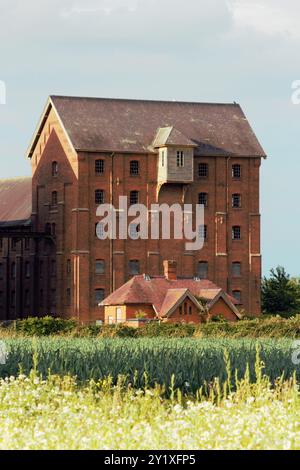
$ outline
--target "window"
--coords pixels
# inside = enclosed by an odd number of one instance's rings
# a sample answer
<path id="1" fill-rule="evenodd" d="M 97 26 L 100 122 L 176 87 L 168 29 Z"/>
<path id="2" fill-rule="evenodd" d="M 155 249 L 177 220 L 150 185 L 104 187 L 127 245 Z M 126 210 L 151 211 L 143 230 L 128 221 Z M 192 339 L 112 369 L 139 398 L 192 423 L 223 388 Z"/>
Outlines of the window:
<path id="1" fill-rule="evenodd" d="M 105 297 L 105 293 L 104 289 L 100 288 L 102 289 L 96 289 L 95 292 L 95 303 L 97 306 L 103 301 Z"/>
<path id="2" fill-rule="evenodd" d="M 179 315 L 182 315 L 183 311 L 182 306 L 180 306 L 179 309 Z"/>
<path id="3" fill-rule="evenodd" d="M 240 208 L 241 206 L 241 195 L 239 194 L 233 194 L 232 197 L 232 207 L 235 208 Z"/>
<path id="4" fill-rule="evenodd" d="M 71 261 L 69 258 L 67 261 L 67 274 L 70 275 L 71 273 Z"/>
<path id="5" fill-rule="evenodd" d="M 192 315 L 192 306 L 189 306 L 189 315 Z"/>
<path id="6" fill-rule="evenodd" d="M 99 240 L 104 240 L 106 236 L 104 228 L 105 227 L 104 223 L 98 222 L 100 223 L 96 223 L 95 228 L 95 234 Z"/>
<path id="7" fill-rule="evenodd" d="M 46 223 L 45 226 L 45 233 L 50 235 L 51 233 L 51 225 L 50 223 Z"/>
<path id="8" fill-rule="evenodd" d="M 11 277 L 12 279 L 16 279 L 16 264 L 14 261 L 11 265 Z"/>
<path id="9" fill-rule="evenodd" d="M 188 303 L 184 302 L 184 315 L 187 315 L 187 304 Z"/>
<path id="10" fill-rule="evenodd" d="M 56 262 L 57 261 L 53 260 L 51 262 L 51 276 L 56 276 Z"/>
<path id="11" fill-rule="evenodd" d="M 232 178 L 236 179 L 240 179 L 241 177 L 241 165 L 237 164 L 233 164 L 235 165 L 232 165 Z"/>
<path id="12" fill-rule="evenodd" d="M 96 175 L 103 174 L 104 172 L 104 160 L 100 159 L 95 161 L 95 171 Z"/>
<path id="13" fill-rule="evenodd" d="M 27 308 L 30 307 L 30 294 L 29 290 L 25 290 L 24 299 L 25 308 L 26 306 Z"/>
<path id="14" fill-rule="evenodd" d="M 56 206 L 58 202 L 58 195 L 57 191 L 53 191 L 52 194 L 51 200 L 51 204 L 54 206 Z"/>
<path id="15" fill-rule="evenodd" d="M 177 167 L 184 167 L 184 152 L 182 151 L 177 151 Z"/>
<path id="16" fill-rule="evenodd" d="M 95 192 L 95 203 L 98 204 L 104 204 L 104 190 L 97 189 Z"/>
<path id="17" fill-rule="evenodd" d="M 137 191 L 131 191 L 130 194 L 130 205 L 134 205 L 139 203 L 139 192 Z"/>
<path id="18" fill-rule="evenodd" d="M 161 166 L 164 167 L 165 165 L 165 151 L 162 151 L 161 156 Z"/>
<path id="19" fill-rule="evenodd" d="M 119 324 L 123 322 L 122 319 L 122 309 L 118 307 L 117 309 L 116 307 L 116 322 Z"/>
<path id="20" fill-rule="evenodd" d="M 95 273 L 98 274 L 105 274 L 105 261 L 103 260 L 96 260 L 95 267 Z"/>
<path id="21" fill-rule="evenodd" d="M 18 241 L 18 239 L 13 238 L 11 241 L 11 248 L 13 251 L 16 250 Z"/>
<path id="22" fill-rule="evenodd" d="M 29 238 L 25 238 L 25 240 L 24 244 L 25 250 L 29 250 L 30 246 L 30 240 Z"/>
<path id="23" fill-rule="evenodd" d="M 198 204 L 203 205 L 206 207 L 208 206 L 208 194 L 203 192 L 201 192 L 200 194 L 199 192 L 198 199 Z"/>
<path id="24" fill-rule="evenodd" d="M 137 161 L 131 161 L 130 164 L 130 174 L 131 176 L 135 176 L 139 175 L 139 162 Z"/>
<path id="25" fill-rule="evenodd" d="M 234 291 L 233 292 L 233 296 L 238 303 L 240 305 L 242 302 L 242 298 L 241 291 L 237 290 L 236 290 Z"/>
<path id="26" fill-rule="evenodd" d="M 198 176 L 201 178 L 207 178 L 208 176 L 208 164 L 206 163 L 199 163 L 198 166 Z"/>
<path id="27" fill-rule="evenodd" d="M 15 308 L 15 304 L 16 298 L 15 300 L 16 294 L 16 292 L 15 291 L 11 291 L 10 301 L 11 301 L 10 303 L 12 308 Z"/>
<path id="28" fill-rule="evenodd" d="M 3 240 L 4 239 L 0 238 L 0 250 L 4 249 L 3 248 Z"/>
<path id="29" fill-rule="evenodd" d="M 52 307 L 56 307 L 56 289 L 51 289 L 51 305 Z"/>
<path id="30" fill-rule="evenodd" d="M 25 264 L 25 274 L 26 278 L 30 278 L 30 264 L 31 263 L 27 262 Z"/>
<path id="31" fill-rule="evenodd" d="M 138 275 L 140 272 L 140 264 L 138 260 L 133 260 L 129 261 L 129 274 L 132 275 Z"/>
<path id="32" fill-rule="evenodd" d="M 3 279 L 4 272 L 3 265 L 4 264 L 0 263 L 0 279 Z"/>
<path id="33" fill-rule="evenodd" d="M 198 275 L 199 279 L 207 279 L 208 277 L 208 262 L 204 261 L 200 261 L 198 264 Z"/>
<path id="34" fill-rule="evenodd" d="M 235 240 L 240 240 L 241 238 L 241 227 L 239 226 L 233 226 L 232 229 L 232 239 Z"/>
<path id="35" fill-rule="evenodd" d="M 71 305 L 71 289 L 69 288 L 67 288 L 66 293 L 66 305 L 69 306 Z"/>
<path id="36" fill-rule="evenodd" d="M 43 277 L 43 272 L 44 264 L 42 260 L 39 262 L 39 276 L 41 280 Z"/>
<path id="37" fill-rule="evenodd" d="M 129 226 L 129 235 L 132 240 L 136 240 L 139 239 L 140 226 L 139 224 L 131 223 Z"/>
<path id="38" fill-rule="evenodd" d="M 200 225 L 199 228 L 199 238 L 202 240 L 207 240 L 207 235 L 208 231 L 207 229 L 207 225 Z"/>
<path id="39" fill-rule="evenodd" d="M 239 262 L 233 262 L 232 265 L 232 276 L 236 277 L 240 277 L 241 275 L 241 263 Z"/>
<path id="40" fill-rule="evenodd" d="M 44 303 L 44 293 L 43 289 L 41 289 L 39 295 L 39 303 L 40 307 L 43 307 Z"/>
<path id="41" fill-rule="evenodd" d="M 54 177 L 58 175 L 58 164 L 55 160 L 53 163 L 52 161 L 52 176 Z"/>
<path id="42" fill-rule="evenodd" d="M 54 238 L 56 235 L 56 224 L 54 223 L 52 223 L 51 228 L 51 233 Z"/>

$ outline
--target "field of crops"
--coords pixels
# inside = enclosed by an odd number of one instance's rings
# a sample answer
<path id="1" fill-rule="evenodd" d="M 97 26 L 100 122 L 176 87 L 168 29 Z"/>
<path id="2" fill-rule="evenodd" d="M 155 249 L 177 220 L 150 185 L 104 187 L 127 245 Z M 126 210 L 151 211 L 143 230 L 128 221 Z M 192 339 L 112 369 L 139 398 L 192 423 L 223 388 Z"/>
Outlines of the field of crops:
<path id="1" fill-rule="evenodd" d="M 148 338 L 138 339 L 76 339 L 56 338 L 22 339 L 8 339 L 4 341 L 8 356 L 5 364 L 0 365 L 0 377 L 17 376 L 20 371 L 28 375 L 35 364 L 38 371 L 46 378 L 49 372 L 63 376 L 67 374 L 77 377 L 79 381 L 98 380 L 111 376 L 114 382 L 120 374 L 125 376 L 128 383 L 132 383 L 138 388 L 147 384 L 152 387 L 155 383 L 163 384 L 169 387 L 172 381 L 175 380 L 175 386 L 184 391 L 195 392 L 206 383 L 210 383 L 217 376 L 221 382 L 226 380 L 229 368 L 232 377 L 237 373 L 238 377 L 244 376 L 248 364 L 251 378 L 254 379 L 254 367 L 257 350 L 259 347 L 259 355 L 265 366 L 264 372 L 273 382 L 282 375 L 286 378 L 292 377 L 294 373 L 299 381 L 300 377 L 300 366 L 293 363 L 292 356 L 295 352 L 292 341 L 285 339 L 277 340 L 273 339 L 263 340 L 206 339 L 198 340 L 189 338 L 183 339 Z"/>
<path id="2" fill-rule="evenodd" d="M 211 390 L 209 396 L 185 396 L 172 388 L 169 398 L 165 398 L 164 392 L 159 386 L 137 390 L 125 385 L 121 378 L 115 387 L 108 379 L 99 383 L 91 382 L 83 386 L 78 386 L 72 377 L 63 378 L 50 376 L 44 381 L 34 372 L 27 376 L 22 375 L 16 378 L 0 379 L 0 449 L 108 449 L 112 450 L 159 449 L 193 450 L 200 449 L 300 449 L 300 400 L 299 393 L 294 382 L 278 382 L 273 390 L 267 378 L 262 377 L 258 367 L 258 373 L 254 386 L 246 378 L 238 383 L 234 393 L 229 391 L 229 384 L 226 388 L 217 383 Z"/>

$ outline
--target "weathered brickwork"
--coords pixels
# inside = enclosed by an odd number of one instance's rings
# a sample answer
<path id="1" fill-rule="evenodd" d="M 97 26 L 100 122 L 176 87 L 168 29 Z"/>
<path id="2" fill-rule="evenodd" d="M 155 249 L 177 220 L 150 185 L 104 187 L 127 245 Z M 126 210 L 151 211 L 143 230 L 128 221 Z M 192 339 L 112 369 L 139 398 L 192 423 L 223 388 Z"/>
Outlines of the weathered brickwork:
<path id="1" fill-rule="evenodd" d="M 179 181 L 162 184 L 159 180 L 159 149 L 148 148 L 151 141 L 145 143 L 143 152 L 136 150 L 116 151 L 85 149 L 89 141 L 78 149 L 72 140 L 77 140 L 64 125 L 54 106 L 49 104 L 31 147 L 30 157 L 32 166 L 32 217 L 33 231 L 43 233 L 51 231 L 56 247 L 51 256 L 38 251 L 41 261 L 45 255 L 45 274 L 32 294 L 33 286 L 29 287 L 32 296 L 37 294 L 37 289 L 52 297 L 47 303 L 53 313 L 68 317 L 75 317 L 84 322 L 104 319 L 103 310 L 97 306 L 102 296 L 106 296 L 122 285 L 137 272 L 130 272 L 131 261 L 139 261 L 139 272 L 154 276 L 163 274 L 163 261 L 171 259 L 177 261 L 177 276 L 190 278 L 199 275 L 199 263 L 207 263 L 207 278 L 227 292 L 240 298 L 241 308 L 253 316 L 261 313 L 260 296 L 261 269 L 259 179 L 261 156 L 249 155 L 235 156 L 211 150 L 205 155 L 201 156 L 189 146 L 186 155 L 194 153 L 193 162 L 194 177 L 192 182 Z M 205 221 L 207 236 L 202 250 L 186 252 L 185 247 L 186 240 L 114 240 L 100 241 L 95 235 L 95 226 L 99 219 L 96 215 L 97 204 L 94 196 L 97 190 L 103 191 L 104 202 L 118 207 L 119 196 L 130 196 L 131 191 L 139 191 L 139 202 L 149 207 L 154 203 L 187 203 L 198 204 L 200 193 L 206 193 Z M 130 175 L 130 161 L 138 161 L 138 175 Z M 95 160 L 103 160 L 103 173 L 95 174 Z M 232 240 L 232 227 L 240 227 L 240 239 Z M 207 175 L 199 174 L 199 164 L 207 164 Z M 240 177 L 233 176 L 233 165 L 240 165 Z M 176 159 L 176 146 L 173 146 L 167 157 Z M 36 313 L 40 315 L 50 313 L 41 306 Z M 233 194 L 238 196 L 236 207 L 232 207 Z M 233 263 L 239 263 L 239 268 L 233 272 Z"/>

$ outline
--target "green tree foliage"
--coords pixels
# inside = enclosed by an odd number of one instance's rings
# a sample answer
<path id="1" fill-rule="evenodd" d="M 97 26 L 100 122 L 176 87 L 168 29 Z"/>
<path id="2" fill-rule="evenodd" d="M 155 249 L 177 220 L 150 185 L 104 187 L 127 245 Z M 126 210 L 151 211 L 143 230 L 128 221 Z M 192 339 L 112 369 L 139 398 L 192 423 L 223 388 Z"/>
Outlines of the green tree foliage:
<path id="1" fill-rule="evenodd" d="M 276 314 L 287 314 L 295 312 L 300 308 L 300 284 L 295 280 L 290 278 L 283 267 L 279 266 L 277 268 L 270 271 L 271 274 L 269 278 L 264 277 L 262 283 L 262 308 L 265 313 Z"/>

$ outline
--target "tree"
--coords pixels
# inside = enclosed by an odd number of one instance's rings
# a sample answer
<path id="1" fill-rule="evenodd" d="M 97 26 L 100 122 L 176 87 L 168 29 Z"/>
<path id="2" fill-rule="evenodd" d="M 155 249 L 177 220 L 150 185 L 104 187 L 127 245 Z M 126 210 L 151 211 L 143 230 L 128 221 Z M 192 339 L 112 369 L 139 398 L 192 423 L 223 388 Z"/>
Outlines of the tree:
<path id="1" fill-rule="evenodd" d="M 291 280 L 289 275 L 288 275 L 283 267 L 279 266 L 275 269 L 271 269 L 270 273 L 271 275 L 268 279 L 264 276 L 262 283 L 262 308 L 265 313 L 277 314 L 284 313 L 286 314 L 294 312 L 300 307 L 300 286 L 295 280 Z"/>

